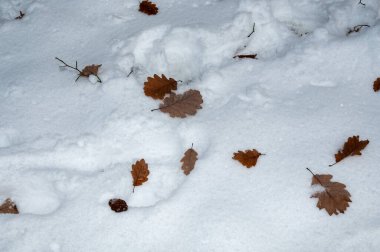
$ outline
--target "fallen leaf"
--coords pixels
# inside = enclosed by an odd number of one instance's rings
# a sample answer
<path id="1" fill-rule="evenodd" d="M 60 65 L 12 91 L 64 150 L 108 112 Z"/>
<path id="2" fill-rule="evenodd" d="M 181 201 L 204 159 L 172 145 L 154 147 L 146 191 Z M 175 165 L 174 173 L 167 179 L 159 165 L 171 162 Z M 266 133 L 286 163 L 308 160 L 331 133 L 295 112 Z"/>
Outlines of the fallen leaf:
<path id="1" fill-rule="evenodd" d="M 380 77 L 378 78 L 374 81 L 373 88 L 375 92 L 379 91 L 380 89 Z"/>
<path id="2" fill-rule="evenodd" d="M 144 13 L 148 15 L 156 15 L 158 13 L 158 9 L 155 4 L 147 0 L 143 0 L 145 1 L 140 2 L 139 9 L 139 11 Z"/>
<path id="3" fill-rule="evenodd" d="M 19 214 L 19 212 L 15 203 L 9 198 L 7 198 L 0 206 L 0 214 Z"/>
<path id="4" fill-rule="evenodd" d="M 347 187 L 343 184 L 338 182 L 332 182 L 331 180 L 333 176 L 328 174 L 317 174 L 313 176 L 311 185 L 315 185 L 319 184 L 326 189 L 323 191 L 314 193 L 311 197 L 319 199 L 317 205 L 320 210 L 325 209 L 329 215 L 343 213 L 349 206 L 349 202 L 352 202 L 350 198 L 350 193 L 344 188 Z"/>
<path id="5" fill-rule="evenodd" d="M 352 136 L 351 138 L 350 136 L 344 145 L 342 150 L 339 150 L 337 154 L 335 154 L 335 158 L 336 162 L 333 164 L 328 166 L 330 166 L 330 167 L 334 165 L 342 160 L 348 156 L 361 155 L 361 151 L 368 145 L 369 141 L 367 140 L 359 141 L 359 136 Z"/>
<path id="6" fill-rule="evenodd" d="M 146 96 L 150 96 L 154 99 L 163 99 L 166 94 L 170 94 L 172 90 L 177 90 L 177 81 L 171 78 L 167 79 L 165 75 L 162 75 L 162 77 L 159 77 L 156 73 L 152 79 L 152 77 L 148 77 L 146 82 L 144 84 L 144 92 Z"/>
<path id="7" fill-rule="evenodd" d="M 80 76 L 87 77 L 89 77 L 91 75 L 97 76 L 98 75 L 98 71 L 101 66 L 103 65 L 99 64 L 101 65 L 96 65 L 92 64 L 94 65 L 89 65 L 84 67 L 82 71 L 81 69 Z"/>
<path id="8" fill-rule="evenodd" d="M 246 150 L 245 152 L 241 151 L 239 151 L 236 153 L 234 153 L 233 159 L 239 161 L 240 163 L 248 168 L 252 168 L 251 167 L 256 165 L 258 159 L 261 155 L 265 155 L 255 150 L 257 149 L 253 149 L 251 150 Z"/>
<path id="9" fill-rule="evenodd" d="M 181 160 L 182 163 L 183 161 L 182 168 L 182 169 L 185 175 L 189 175 L 192 170 L 193 170 L 195 166 L 195 162 L 197 161 L 197 157 L 198 153 L 192 148 L 190 148 L 184 153 L 184 157 Z"/>
<path id="10" fill-rule="evenodd" d="M 144 182 L 148 181 L 148 177 L 149 173 L 148 164 L 146 164 L 144 159 L 139 160 L 141 161 L 137 161 L 133 166 L 132 164 L 132 169 L 131 173 L 133 178 L 133 193 L 134 191 L 135 186 L 139 186 L 143 184 Z"/>
<path id="11" fill-rule="evenodd" d="M 123 212 L 128 210 L 128 206 L 126 202 L 125 201 L 121 199 L 115 199 L 117 198 L 109 200 L 109 205 L 112 210 L 118 213 L 119 212 Z"/>
<path id="12" fill-rule="evenodd" d="M 199 91 L 191 89 L 182 94 L 177 94 L 171 93 L 169 97 L 166 97 L 163 101 L 163 103 L 159 105 L 159 109 L 161 111 L 165 113 L 169 113 L 170 117 L 177 117 L 184 118 L 190 115 L 195 115 L 198 109 L 202 109 L 201 105 L 203 101 L 202 97 Z M 158 109 L 154 109 L 151 111 L 158 110 Z"/>
<path id="13" fill-rule="evenodd" d="M 257 59 L 257 54 L 254 54 L 250 55 L 237 55 L 232 58 L 241 58 L 239 59 L 244 58 Z"/>

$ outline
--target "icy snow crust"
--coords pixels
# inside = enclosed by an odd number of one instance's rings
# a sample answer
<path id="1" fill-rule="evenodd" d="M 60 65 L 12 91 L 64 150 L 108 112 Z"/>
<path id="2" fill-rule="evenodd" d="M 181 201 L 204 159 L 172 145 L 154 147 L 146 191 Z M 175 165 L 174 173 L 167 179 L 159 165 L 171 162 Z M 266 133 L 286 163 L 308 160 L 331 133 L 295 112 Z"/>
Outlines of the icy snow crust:
<path id="1" fill-rule="evenodd" d="M 358 1 L 278 0 L 204 1 L 156 0 L 160 13 L 156 16 L 148 16 L 138 12 L 138 1 L 82 1 L 14 0 L 0 2 L 0 96 L 0 201 L 10 196 L 16 202 L 21 214 L 17 216 L 0 215 L 0 251 L 317 251 L 378 251 L 380 244 L 380 175 L 378 166 L 380 142 L 379 123 L 380 96 L 372 91 L 372 83 L 380 74 L 380 51 L 379 0 L 364 0 L 366 6 L 358 5 Z M 200 90 L 204 100 L 203 108 L 193 118 L 174 119 L 158 111 L 150 112 L 159 103 L 143 94 L 143 84 L 147 77 L 156 73 L 184 81 L 179 86 L 180 93 L 190 88 Z M 331 217 L 316 208 L 316 200 L 309 198 L 313 190 L 310 186 L 311 177 L 306 166 L 318 173 L 332 173 L 335 180 L 346 184 L 352 195 L 353 202 L 344 215 Z M 329 169 L 334 154 L 348 137 L 357 134 L 371 141 L 361 157 L 350 158 Z M 104 84 L 94 84 L 83 77 L 75 84 L 75 73 L 69 70 L 60 71 L 55 56 L 73 64 L 77 59 L 80 66 L 102 64 L 100 75 Z M 150 171 L 149 181 L 132 192 L 131 165 L 142 157 L 148 162 Z M 264 153 L 255 168 L 247 169 L 231 158 L 234 151 L 255 148 Z M 187 177 L 181 172 L 179 160 L 192 143 L 199 154 L 196 169 Z M 125 199 L 130 207 L 128 212 L 117 214 L 108 209 L 108 200 L 117 197 Z M 259 60 L 232 60 L 233 55 L 257 53 Z M 370 27 L 346 37 L 347 28 L 367 23 Z M 13 20 L 20 9 L 27 13 L 23 20 Z M 254 22 L 256 31 L 247 39 Z"/>

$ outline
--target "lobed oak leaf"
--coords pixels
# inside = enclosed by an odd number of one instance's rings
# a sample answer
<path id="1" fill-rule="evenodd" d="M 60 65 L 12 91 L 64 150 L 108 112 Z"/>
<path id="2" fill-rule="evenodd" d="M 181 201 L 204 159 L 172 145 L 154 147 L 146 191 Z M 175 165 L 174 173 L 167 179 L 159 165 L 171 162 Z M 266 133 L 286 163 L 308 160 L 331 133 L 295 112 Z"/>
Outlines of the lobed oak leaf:
<path id="1" fill-rule="evenodd" d="M 243 152 L 244 151 L 239 151 L 236 153 L 234 153 L 233 159 L 239 161 L 240 163 L 248 168 L 252 168 L 251 167 L 256 165 L 258 159 L 261 155 L 265 155 L 255 150 L 257 149 L 253 149 L 251 150 L 247 150 Z"/>
<path id="2" fill-rule="evenodd" d="M 158 9 L 155 3 L 153 3 L 147 0 L 142 0 L 144 1 L 140 2 L 139 9 L 139 11 L 144 13 L 148 15 L 156 15 L 158 13 Z"/>
<path id="3" fill-rule="evenodd" d="M 149 173 L 148 164 L 146 164 L 144 159 L 140 159 L 142 160 L 136 161 L 136 162 L 133 166 L 132 164 L 132 169 L 131 173 L 133 178 L 133 193 L 134 191 L 135 186 L 139 186 L 143 184 L 144 182 L 148 181 L 148 177 Z"/>
<path id="4" fill-rule="evenodd" d="M 379 91 L 380 89 L 380 77 L 378 78 L 374 81 L 373 88 L 375 92 Z"/>
<path id="5" fill-rule="evenodd" d="M 147 82 L 144 83 L 144 92 L 146 96 L 150 96 L 154 99 L 163 99 L 166 94 L 170 94 L 172 90 L 177 90 L 177 81 L 171 78 L 167 79 L 165 75 L 162 74 L 162 77 L 160 77 L 156 74 L 152 77 L 154 78 L 150 77 L 147 78 Z"/>
<path id="6" fill-rule="evenodd" d="M 177 117 L 184 118 L 190 115 L 195 115 L 198 109 L 202 109 L 201 105 L 203 101 L 202 97 L 199 91 L 191 89 L 182 94 L 177 94 L 171 93 L 169 97 L 166 97 L 163 101 L 163 103 L 159 105 L 159 109 L 153 109 L 152 111 L 156 110 L 160 110 L 161 112 L 168 113 L 172 117 Z"/>
<path id="7" fill-rule="evenodd" d="M 9 198 L 7 198 L 0 206 L 0 214 L 19 214 L 18 208 L 17 207 L 15 203 Z"/>
<path id="8" fill-rule="evenodd" d="M 339 150 L 335 155 L 335 159 L 337 161 L 333 164 L 328 166 L 330 166 L 330 167 L 334 165 L 342 160 L 348 156 L 361 155 L 361 151 L 368 145 L 369 141 L 370 140 L 365 140 L 359 141 L 359 136 L 353 136 L 348 138 L 343 147 L 343 149 Z"/>
<path id="9" fill-rule="evenodd" d="M 249 55 L 237 55 L 232 58 L 240 58 L 240 59 L 244 58 L 257 59 L 257 54 L 253 54 Z"/>
<path id="10" fill-rule="evenodd" d="M 109 201 L 109 205 L 111 209 L 112 210 L 118 213 L 121 212 L 127 211 L 128 210 L 128 206 L 126 202 L 124 200 L 115 198 L 110 200 Z"/>
<path id="11" fill-rule="evenodd" d="M 332 182 L 331 180 L 333 176 L 328 174 L 320 174 L 313 175 L 312 181 L 311 185 L 315 185 L 319 184 L 326 189 L 323 191 L 317 192 L 312 195 L 311 198 L 318 198 L 317 208 L 321 209 L 325 209 L 330 216 L 334 214 L 337 215 L 344 212 L 349 206 L 349 202 L 352 202 L 350 198 L 351 196 L 349 192 L 345 188 L 347 187 L 343 184 L 338 182 Z"/>
<path id="12" fill-rule="evenodd" d="M 103 65 L 99 64 L 101 65 L 96 65 L 92 64 L 92 65 L 85 66 L 81 72 L 80 71 L 80 76 L 87 77 L 89 77 L 91 75 L 97 76 L 98 74 L 98 72 L 99 68 Z"/>
<path id="13" fill-rule="evenodd" d="M 184 157 L 181 160 L 181 162 L 183 162 L 182 166 L 181 170 L 182 169 L 185 175 L 189 175 L 192 170 L 194 169 L 197 158 L 198 153 L 192 148 L 190 148 L 184 153 Z"/>

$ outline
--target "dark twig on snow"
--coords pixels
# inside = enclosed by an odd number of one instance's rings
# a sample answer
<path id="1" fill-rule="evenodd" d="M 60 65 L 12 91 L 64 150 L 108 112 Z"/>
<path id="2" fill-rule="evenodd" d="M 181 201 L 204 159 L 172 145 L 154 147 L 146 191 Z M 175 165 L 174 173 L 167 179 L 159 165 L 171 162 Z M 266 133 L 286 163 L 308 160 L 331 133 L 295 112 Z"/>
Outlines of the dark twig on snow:
<path id="1" fill-rule="evenodd" d="M 249 38 L 255 31 L 255 22 L 253 25 L 253 29 L 251 33 L 247 36 Z"/>
<path id="2" fill-rule="evenodd" d="M 358 4 L 360 4 L 364 6 L 367 4 L 362 3 L 362 0 L 360 0 Z"/>
<path id="3" fill-rule="evenodd" d="M 21 11 L 18 12 L 21 14 L 14 19 L 19 20 L 23 18 L 25 14 L 26 13 L 24 13 Z"/>
<path id="4" fill-rule="evenodd" d="M 75 67 L 69 65 L 62 60 L 57 57 L 54 58 L 64 64 L 64 66 L 59 66 L 62 67 L 67 67 L 72 69 L 78 71 L 78 76 L 75 81 L 76 82 L 81 76 L 88 77 L 88 75 L 84 74 L 83 71 L 82 71 L 78 69 L 78 65 L 77 60 L 75 66 Z M 103 83 L 102 82 L 100 78 L 97 74 L 92 74 L 96 77 L 97 77 L 99 83 Z"/>
<path id="5" fill-rule="evenodd" d="M 346 35 L 348 35 L 354 32 L 358 32 L 360 31 L 362 27 L 371 27 L 368 25 L 356 25 L 358 26 L 353 26 L 355 27 L 351 28 L 348 30 Z"/>
<path id="6" fill-rule="evenodd" d="M 127 78 L 134 72 L 134 68 L 132 66 L 131 69 L 127 76 Z"/>

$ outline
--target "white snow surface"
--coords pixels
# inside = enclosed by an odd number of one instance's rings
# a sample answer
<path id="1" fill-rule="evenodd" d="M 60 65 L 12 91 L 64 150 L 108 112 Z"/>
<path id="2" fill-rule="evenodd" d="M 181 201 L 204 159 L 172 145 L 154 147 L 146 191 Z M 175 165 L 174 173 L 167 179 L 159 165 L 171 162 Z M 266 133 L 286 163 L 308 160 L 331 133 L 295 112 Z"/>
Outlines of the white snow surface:
<path id="1" fill-rule="evenodd" d="M 9 196 L 17 203 L 20 215 L 0 215 L 0 251 L 166 251 L 380 251 L 380 179 L 379 160 L 380 138 L 379 123 L 380 95 L 372 91 L 372 83 L 380 74 L 380 1 L 364 0 L 365 6 L 357 0 L 155 0 L 160 10 L 157 16 L 148 16 L 138 11 L 138 1 L 116 0 L 95 1 L 91 0 L 2 0 L 0 7 L 0 203 Z M 144 95 L 143 88 L 146 78 L 155 74 L 162 74 L 181 81 L 178 92 L 194 89 L 201 91 L 204 102 L 195 116 L 179 119 L 151 109 L 158 107 L 159 102 Z M 309 197 L 316 189 L 310 186 L 312 176 L 305 167 L 319 174 L 332 173 L 334 181 L 345 183 L 353 201 L 343 215 L 331 216 L 316 207 L 317 200 Z M 352 134 L 371 141 L 361 156 L 350 157 L 332 167 L 328 167 L 334 160 L 334 154 Z M 94 77 L 76 79 L 76 71 L 61 68 L 55 57 L 79 66 L 102 64 L 99 75 L 104 83 L 97 83 Z M 149 165 L 149 180 L 132 193 L 131 165 L 143 157 Z M 247 169 L 231 158 L 234 152 L 254 148 L 267 155 L 260 157 L 256 167 Z M 199 155 L 195 168 L 189 176 L 182 174 L 180 159 L 192 143 Z M 107 202 L 112 198 L 124 198 L 129 206 L 128 212 L 116 213 L 110 210 Z M 235 54 L 255 54 L 259 59 L 232 59 Z M 358 25 L 369 25 L 357 33 L 346 34 L 348 29 Z M 20 20 L 14 20 L 20 9 L 27 14 Z M 255 32 L 248 38 L 254 24 Z"/>

